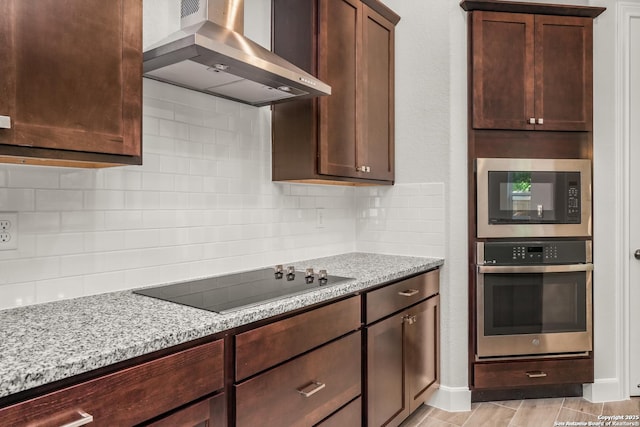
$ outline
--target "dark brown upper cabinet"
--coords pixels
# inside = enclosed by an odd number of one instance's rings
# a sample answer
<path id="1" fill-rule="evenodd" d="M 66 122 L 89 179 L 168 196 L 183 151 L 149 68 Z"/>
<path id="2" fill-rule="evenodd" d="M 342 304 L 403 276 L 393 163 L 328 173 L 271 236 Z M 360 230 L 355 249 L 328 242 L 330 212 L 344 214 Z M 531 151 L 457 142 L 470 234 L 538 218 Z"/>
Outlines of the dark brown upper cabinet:
<path id="1" fill-rule="evenodd" d="M 7 0 L 0 4 L 0 108 L 0 116 L 4 116 L 10 127 L 0 129 L 0 162 L 89 167 L 99 167 L 123 164 L 141 164 L 142 68 L 142 0 L 72 0 L 63 2 L 52 0 Z"/>
<path id="2" fill-rule="evenodd" d="M 273 180 L 344 184 L 392 184 L 394 179 L 394 30 L 399 17 L 377 0 L 273 0 L 273 51 L 293 63 L 331 85 L 333 93 L 329 96 L 274 105 L 272 119 L 273 145 Z"/>
<path id="3" fill-rule="evenodd" d="M 471 18 L 472 80 L 472 126 L 476 129 L 500 129 L 566 131 L 592 131 L 592 19 L 583 17 L 480 11 L 474 11 Z"/>

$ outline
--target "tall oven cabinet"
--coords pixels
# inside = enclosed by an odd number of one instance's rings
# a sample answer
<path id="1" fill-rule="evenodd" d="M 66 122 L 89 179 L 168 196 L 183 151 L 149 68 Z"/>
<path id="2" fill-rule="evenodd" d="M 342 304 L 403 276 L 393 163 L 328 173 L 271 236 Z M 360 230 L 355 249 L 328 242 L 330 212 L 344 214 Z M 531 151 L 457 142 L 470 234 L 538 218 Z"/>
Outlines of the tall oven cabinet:
<path id="1" fill-rule="evenodd" d="M 468 144 L 467 149 L 468 199 L 469 343 L 468 364 L 472 401 L 500 400 L 510 396 L 530 397 L 582 395 L 582 384 L 593 381 L 593 351 L 537 355 L 512 353 L 508 356 L 478 356 L 478 325 L 484 325 L 480 306 L 486 302 L 479 289 L 481 264 L 477 264 L 479 249 L 483 244 L 499 241 L 515 243 L 516 235 L 494 236 L 483 234 L 480 228 L 478 208 L 485 208 L 487 188 L 480 188 L 476 166 L 479 159 L 528 160 L 538 165 L 540 159 L 555 159 L 561 162 L 571 159 L 587 160 L 589 170 L 593 155 L 593 21 L 606 8 L 555 4 L 485 0 L 462 0 L 460 5 L 468 14 Z M 591 232 L 553 235 L 544 231 L 521 237 L 520 247 L 538 247 L 535 242 L 546 239 L 550 243 L 571 238 L 591 243 Z M 500 191 L 500 205 L 510 197 L 512 190 L 504 186 Z M 592 203 L 591 178 L 585 185 L 589 188 L 588 197 L 583 197 L 585 203 Z M 538 216 L 543 215 L 550 206 L 538 203 Z"/>

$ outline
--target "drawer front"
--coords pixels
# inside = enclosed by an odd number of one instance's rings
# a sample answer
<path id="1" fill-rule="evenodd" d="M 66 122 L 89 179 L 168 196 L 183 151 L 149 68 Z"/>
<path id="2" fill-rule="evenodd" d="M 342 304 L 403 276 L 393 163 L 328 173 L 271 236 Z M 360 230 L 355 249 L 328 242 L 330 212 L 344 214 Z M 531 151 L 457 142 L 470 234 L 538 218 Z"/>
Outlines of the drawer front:
<path id="1" fill-rule="evenodd" d="M 365 294 L 366 302 L 366 324 L 371 323 L 420 301 L 439 292 L 439 269 L 437 269 L 384 287 Z"/>
<path id="2" fill-rule="evenodd" d="M 309 426 L 319 422 L 353 399 L 361 394 L 361 332 L 356 332 L 246 381 L 236 386 L 236 422 L 238 427 L 272 426 Z"/>
<path id="3" fill-rule="evenodd" d="M 207 398 L 198 402 L 188 406 L 150 424 L 144 424 L 148 427 L 174 427 L 178 426 L 185 427 L 198 427 L 202 426 L 213 427 L 226 427 L 226 403 L 225 394 L 221 393 L 213 397 Z"/>
<path id="4" fill-rule="evenodd" d="M 592 359 L 548 359 L 537 361 L 524 361 L 485 363 L 474 364 L 474 388 L 488 389 L 495 388 L 510 388 L 540 385 L 593 383 L 593 363 Z"/>
<path id="5" fill-rule="evenodd" d="M 345 334 L 358 329 L 361 323 L 360 304 L 360 298 L 356 296 L 280 321 L 236 335 L 236 381 L 240 381 L 246 378 Z"/>
<path id="6" fill-rule="evenodd" d="M 82 411 L 94 417 L 92 426 L 133 425 L 145 421 L 218 390 L 224 387 L 223 368 L 223 341 L 219 340 L 186 350 L 129 368 L 21 403 L 0 410 L 1 424 L 14 425 L 59 426 L 79 419 Z"/>
<path id="7" fill-rule="evenodd" d="M 355 400 L 322 422 L 317 425 L 317 427 L 336 427 L 357 426 L 361 424 L 362 420 L 362 400 L 360 397 Z"/>

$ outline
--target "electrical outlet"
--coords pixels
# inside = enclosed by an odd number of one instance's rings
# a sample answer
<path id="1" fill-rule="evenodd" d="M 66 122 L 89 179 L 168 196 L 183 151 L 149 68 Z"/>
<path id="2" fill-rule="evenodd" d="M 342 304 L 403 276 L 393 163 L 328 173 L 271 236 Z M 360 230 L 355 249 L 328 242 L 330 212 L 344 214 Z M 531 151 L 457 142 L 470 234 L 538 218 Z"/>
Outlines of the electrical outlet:
<path id="1" fill-rule="evenodd" d="M 18 248 L 18 234 L 17 219 L 18 215 L 17 212 L 0 212 L 0 250 L 14 250 Z"/>
<path id="2" fill-rule="evenodd" d="M 316 208 L 316 228 L 325 228 L 324 208 Z"/>

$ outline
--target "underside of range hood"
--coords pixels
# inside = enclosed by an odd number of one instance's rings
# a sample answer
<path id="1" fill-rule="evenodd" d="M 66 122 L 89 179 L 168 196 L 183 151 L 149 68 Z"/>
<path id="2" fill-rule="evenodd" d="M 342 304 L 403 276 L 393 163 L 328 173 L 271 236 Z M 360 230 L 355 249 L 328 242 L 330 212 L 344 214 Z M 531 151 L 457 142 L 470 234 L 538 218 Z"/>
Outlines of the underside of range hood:
<path id="1" fill-rule="evenodd" d="M 144 76 L 150 78 L 256 106 L 262 106 L 290 100 L 330 95 L 331 87 L 251 40 L 243 36 L 244 0 L 182 0 L 182 29 L 149 48 L 144 54 Z"/>

